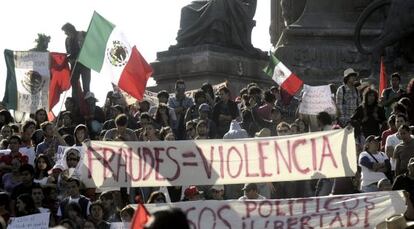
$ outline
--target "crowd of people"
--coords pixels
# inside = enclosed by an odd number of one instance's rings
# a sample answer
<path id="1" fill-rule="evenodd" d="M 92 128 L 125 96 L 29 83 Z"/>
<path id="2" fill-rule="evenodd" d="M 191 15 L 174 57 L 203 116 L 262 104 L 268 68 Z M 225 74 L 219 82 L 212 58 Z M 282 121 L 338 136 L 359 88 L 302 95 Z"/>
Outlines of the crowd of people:
<path id="1" fill-rule="evenodd" d="M 45 212 L 50 212 L 50 226 L 62 225 L 68 228 L 109 228 L 111 222 L 130 222 L 135 210 L 130 204 L 139 203 L 160 203 L 209 199 L 221 200 L 240 199 L 294 198 L 386 190 L 405 190 L 410 201 L 414 201 L 414 150 L 413 131 L 410 125 L 414 124 L 414 79 L 410 80 L 405 90 L 401 86 L 401 76 L 397 73 L 392 74 L 389 86 L 380 96 L 374 86 L 358 80 L 358 72 L 348 68 L 344 73 L 343 84 L 338 87 L 332 86 L 332 100 L 336 103 L 337 113 L 332 114 L 322 111 L 315 117 L 296 112 L 301 99 L 293 98 L 288 105 L 281 98 L 281 89 L 276 85 L 264 89 L 252 82 L 237 93 L 224 86 L 215 91 L 210 83 L 204 83 L 190 98 L 186 94 L 185 81 L 177 80 L 174 95 L 162 89 L 157 94 L 158 103 L 152 104 L 146 99 L 129 105 L 117 87 L 107 94 L 107 99 L 102 107 L 96 105 L 97 100 L 89 90 L 84 97 L 89 111 L 86 115 L 72 97 L 66 97 L 65 108 L 54 120 L 48 120 L 47 111 L 41 108 L 21 123 L 17 123 L 3 103 L 0 112 L 0 172 L 2 193 L 0 191 L 0 225 L 5 226 L 10 218 Z M 82 159 L 82 152 L 78 147 L 90 140 L 112 141 L 166 141 L 252 138 L 287 135 L 354 127 L 358 155 L 358 174 L 354 177 L 271 183 L 258 183 L 203 186 L 142 187 L 104 189 L 86 188 L 75 171 Z M 62 157 L 58 157 L 58 151 L 61 146 L 66 146 Z"/>

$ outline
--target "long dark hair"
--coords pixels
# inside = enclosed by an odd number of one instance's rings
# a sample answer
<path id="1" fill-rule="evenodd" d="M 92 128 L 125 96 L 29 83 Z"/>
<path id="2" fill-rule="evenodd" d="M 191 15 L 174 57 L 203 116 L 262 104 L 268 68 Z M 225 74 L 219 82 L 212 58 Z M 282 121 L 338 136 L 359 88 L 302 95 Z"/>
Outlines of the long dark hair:
<path id="1" fill-rule="evenodd" d="M 34 178 L 38 179 L 41 176 L 39 175 L 44 175 L 42 176 L 46 177 L 48 176 L 48 172 L 52 167 L 52 166 L 49 159 L 46 155 L 42 154 L 39 154 L 36 158 L 34 162 L 35 168 L 34 167 L 35 171 Z M 39 159 L 42 159 L 40 158 L 44 159 L 47 165 L 45 169 L 46 170 L 39 170 L 38 167 L 37 162 L 38 164 Z"/>
<path id="2" fill-rule="evenodd" d="M 364 107 L 371 106 L 377 106 L 378 104 L 378 92 L 375 90 L 368 87 L 368 88 L 365 89 L 363 95 L 363 105 Z M 370 105 L 368 103 L 368 96 L 371 95 L 371 94 L 375 96 L 375 99 L 374 104 Z"/>
<path id="3" fill-rule="evenodd" d="M 168 106 L 167 106 L 163 104 L 159 104 L 157 108 L 156 112 L 154 116 L 154 118 L 157 123 L 161 124 L 161 126 L 169 126 L 170 124 L 171 118 L 170 118 Z M 164 123 L 164 122 L 161 115 L 160 109 L 165 109 L 167 117 L 168 117 L 168 119 L 167 123 Z"/>

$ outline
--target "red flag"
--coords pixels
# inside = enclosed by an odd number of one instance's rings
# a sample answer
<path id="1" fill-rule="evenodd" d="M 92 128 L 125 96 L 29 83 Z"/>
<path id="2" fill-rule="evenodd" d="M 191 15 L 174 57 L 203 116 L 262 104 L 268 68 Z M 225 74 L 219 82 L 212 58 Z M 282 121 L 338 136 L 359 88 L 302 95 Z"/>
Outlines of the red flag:
<path id="1" fill-rule="evenodd" d="M 51 66 L 50 70 L 51 78 L 49 86 L 49 111 L 58 103 L 60 99 L 60 95 L 71 87 L 70 78 L 70 71 L 67 58 L 66 59 L 66 54 L 62 53 L 51 52 Z"/>
<path id="2" fill-rule="evenodd" d="M 48 117 L 48 121 L 54 121 L 56 117 L 53 112 L 54 111 L 50 110 L 47 115 Z"/>
<path id="3" fill-rule="evenodd" d="M 138 203 L 137 208 L 134 214 L 131 224 L 131 229 L 143 229 L 146 223 L 148 222 L 150 215 L 145 207 L 142 203 Z"/>
<path id="4" fill-rule="evenodd" d="M 383 62 L 383 57 L 381 57 L 380 69 L 380 73 L 379 88 L 379 95 L 382 95 L 383 90 L 387 88 L 387 74 L 385 68 L 385 66 Z"/>

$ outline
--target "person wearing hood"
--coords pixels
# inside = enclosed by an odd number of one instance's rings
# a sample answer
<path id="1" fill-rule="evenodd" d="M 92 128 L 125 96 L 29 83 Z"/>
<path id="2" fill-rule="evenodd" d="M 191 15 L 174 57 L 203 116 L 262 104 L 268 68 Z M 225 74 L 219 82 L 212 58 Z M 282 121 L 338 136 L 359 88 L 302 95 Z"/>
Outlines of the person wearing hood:
<path id="1" fill-rule="evenodd" d="M 230 128 L 228 132 L 224 134 L 223 139 L 236 139 L 249 138 L 249 136 L 246 130 L 242 129 L 239 124 L 236 120 L 232 120 L 230 124 Z M 243 184 L 232 184 L 230 185 L 225 185 L 224 188 L 224 193 L 225 199 L 237 199 L 241 196 L 243 195 L 243 190 L 242 192 Z"/>
<path id="2" fill-rule="evenodd" d="M 70 147 L 65 149 L 62 159 L 55 164 L 61 165 L 58 167 L 62 168 L 62 172 L 60 174 L 58 178 L 58 189 L 63 190 L 65 190 L 66 183 L 69 178 L 74 177 L 78 179 L 80 179 L 80 167 L 83 163 L 79 163 L 82 159 L 83 158 L 81 153 L 78 147 Z"/>
<path id="3" fill-rule="evenodd" d="M 249 138 L 249 136 L 246 130 L 241 128 L 239 124 L 236 120 L 233 120 L 230 125 L 230 128 L 228 132 L 224 134 L 223 139 L 236 139 L 245 138 Z"/>
<path id="4" fill-rule="evenodd" d="M 89 136 L 89 131 L 87 126 L 83 124 L 80 124 L 76 126 L 74 130 L 74 135 L 75 145 L 73 146 L 82 146 L 82 142 L 83 143 L 87 141 L 90 141 Z"/>

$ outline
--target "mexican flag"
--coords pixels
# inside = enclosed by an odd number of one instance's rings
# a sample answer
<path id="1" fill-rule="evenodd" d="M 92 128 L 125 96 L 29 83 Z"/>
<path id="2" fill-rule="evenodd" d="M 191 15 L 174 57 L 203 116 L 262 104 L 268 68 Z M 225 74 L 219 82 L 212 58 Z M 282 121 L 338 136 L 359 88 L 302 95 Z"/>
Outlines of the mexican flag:
<path id="1" fill-rule="evenodd" d="M 297 76 L 293 73 L 279 60 L 271 53 L 270 56 L 269 64 L 268 65 L 263 71 L 275 81 L 280 87 L 283 92 L 289 97 L 289 101 L 300 89 L 303 85 L 303 81 Z"/>
<path id="2" fill-rule="evenodd" d="M 147 81 L 152 73 L 152 68 L 141 55 L 135 46 L 130 46 L 125 37 L 122 33 L 115 25 L 108 21 L 96 12 L 94 12 L 81 50 L 77 61 L 105 76 L 110 76 L 113 83 L 136 99 L 142 99 L 146 86 Z"/>
<path id="3" fill-rule="evenodd" d="M 49 98 L 50 64 L 49 52 L 23 51 L 14 51 L 6 49 L 4 52 L 7 69 L 6 89 L 3 101 L 9 109 L 11 109 L 23 112 L 33 113 L 42 108 L 48 111 L 49 106 L 48 101 Z"/>

